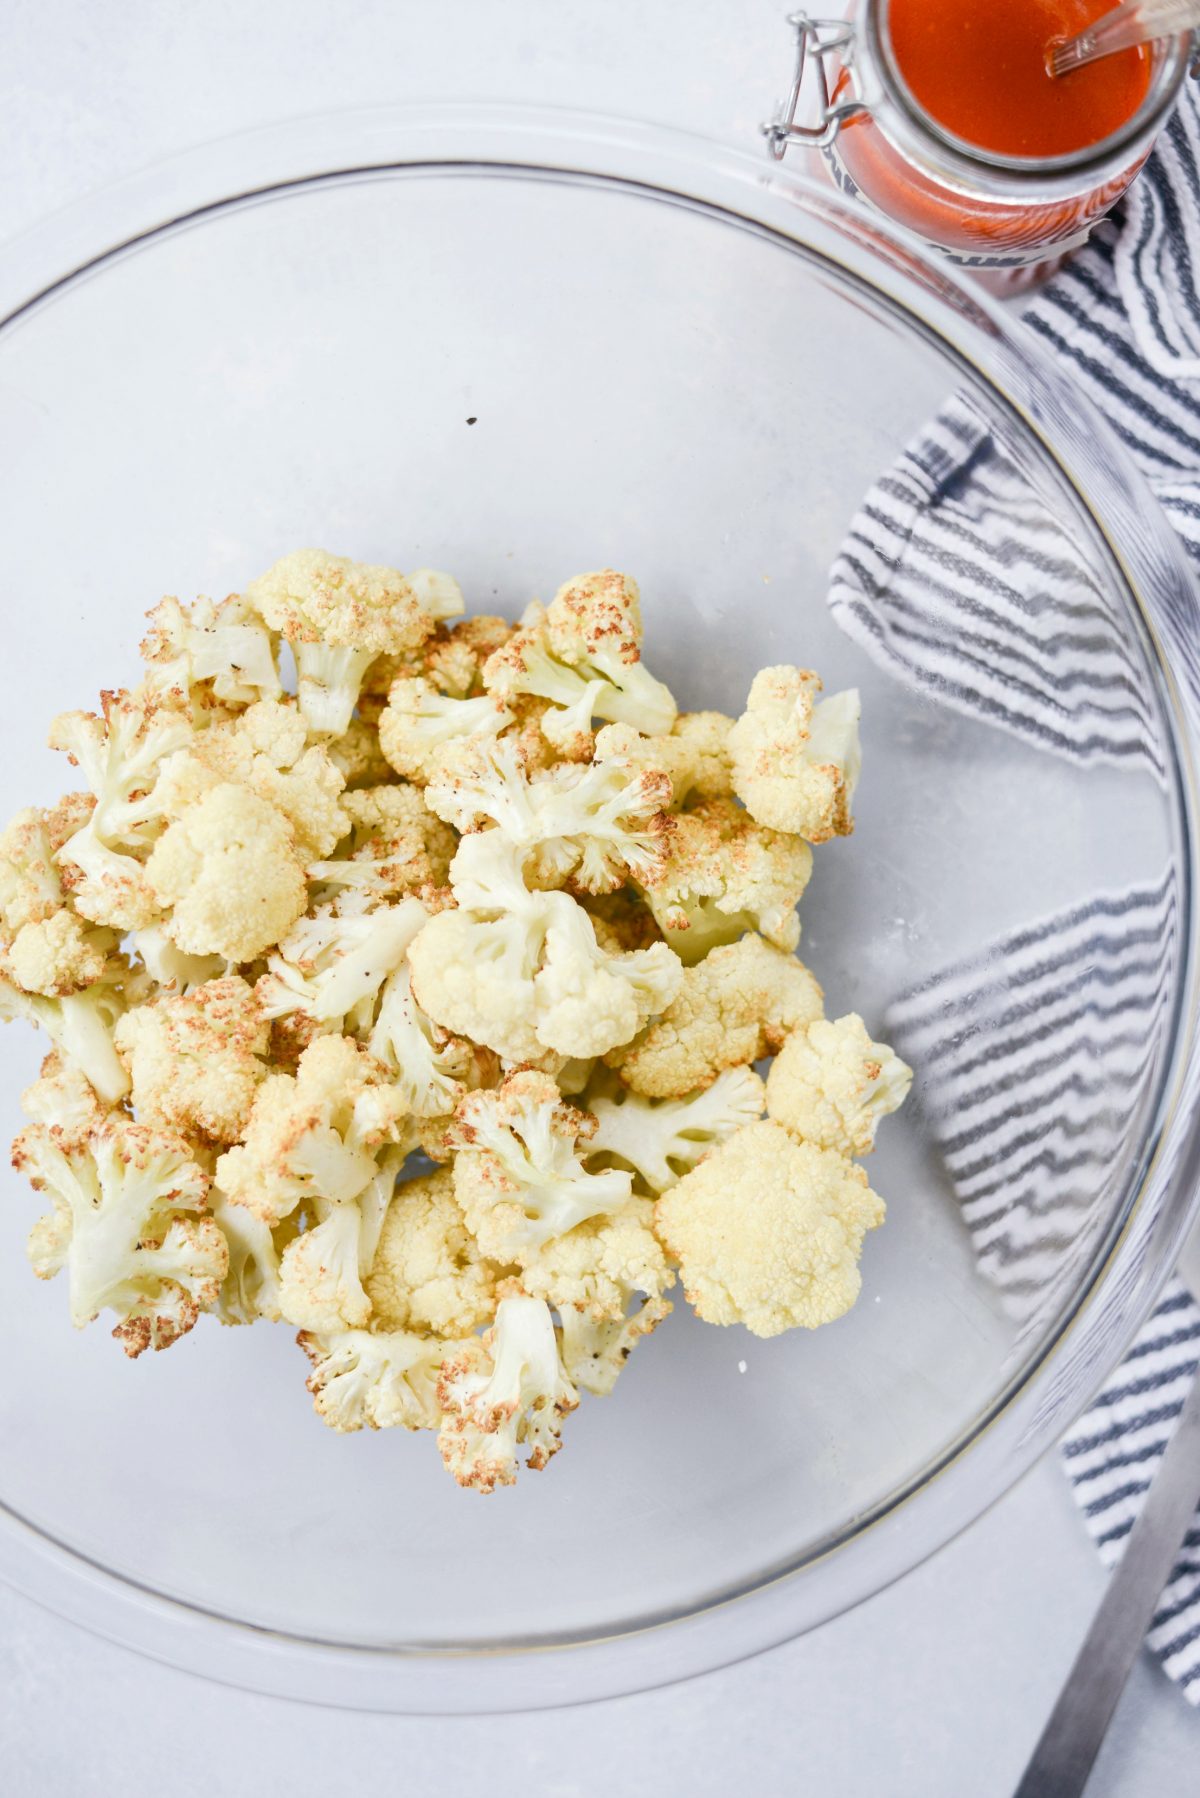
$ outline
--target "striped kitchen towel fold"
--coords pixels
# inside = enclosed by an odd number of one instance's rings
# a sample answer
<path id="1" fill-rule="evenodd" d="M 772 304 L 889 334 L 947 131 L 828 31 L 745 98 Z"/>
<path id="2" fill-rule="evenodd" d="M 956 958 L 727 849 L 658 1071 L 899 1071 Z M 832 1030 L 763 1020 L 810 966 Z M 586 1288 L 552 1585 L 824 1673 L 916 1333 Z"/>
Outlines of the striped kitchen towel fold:
<path id="1" fill-rule="evenodd" d="M 983 1270 L 1023 1329 L 1032 1328 L 1079 1250 L 1078 1232 L 1100 1211 L 1113 1147 L 1151 1100 L 1157 1076 L 1146 1050 L 1159 1036 L 1180 947 L 1179 896 L 1169 877 L 1038 920 L 925 979 L 890 1006 L 884 1023 L 901 1053 L 919 1068 L 921 1103 Z M 1049 523 L 996 426 L 966 392 L 957 395 L 867 496 L 832 570 L 830 604 L 838 624 L 895 678 L 940 704 L 1078 765 L 1099 761 L 1161 776 L 1161 762 L 1131 675 L 1121 620 L 1111 615 L 1101 581 L 1091 579 L 1068 521 Z M 1200 563 L 1200 110 L 1192 84 L 1129 198 L 1027 308 L 1027 324 L 1115 428 L 1196 562 Z M 1061 1444 L 1063 1463 L 1088 1528 L 1106 1565 L 1118 1560 L 1200 1364 L 1200 1306 L 1176 1279 L 1120 1366 Z M 1146 1639 L 1191 1702 L 1200 1704 L 1200 1507 Z M 1181 595 L 1172 628 L 1176 669 L 1200 692 L 1200 627 L 1193 595 Z"/>
<path id="2" fill-rule="evenodd" d="M 868 494 L 831 569 L 829 604 L 839 627 L 896 677 L 950 708 L 1079 764 L 1101 760 L 1148 767 L 1161 778 L 1162 764 L 1124 621 L 1115 612 L 1105 583 L 1022 468 L 997 427 L 970 394 L 956 393 Z"/>
<path id="3" fill-rule="evenodd" d="M 991 943 L 982 951 L 924 980 L 886 1009 L 884 1034 L 918 1071 L 920 1109 L 961 1209 L 981 1270 L 1002 1294 L 1006 1311 L 1029 1329 L 1053 1308 L 1063 1283 L 1078 1277 L 1110 1212 L 1108 1188 L 1123 1181 L 1118 1149 L 1152 1109 L 1159 1071 L 1154 1050 L 1163 1039 L 1180 945 L 1174 871 L 1155 884 L 1103 894 Z"/>
<path id="4" fill-rule="evenodd" d="M 1200 1307 L 1179 1280 L 1173 1280 L 1121 1366 L 1109 1377 L 1093 1405 L 1063 1439 L 1061 1450 L 1066 1471 L 1089 1532 L 1106 1566 L 1115 1565 L 1155 1475 L 1200 1364 Z M 1193 1704 L 1200 1704 L 1200 1510 L 1198 1506 L 1147 1636 L 1147 1644 Z"/>

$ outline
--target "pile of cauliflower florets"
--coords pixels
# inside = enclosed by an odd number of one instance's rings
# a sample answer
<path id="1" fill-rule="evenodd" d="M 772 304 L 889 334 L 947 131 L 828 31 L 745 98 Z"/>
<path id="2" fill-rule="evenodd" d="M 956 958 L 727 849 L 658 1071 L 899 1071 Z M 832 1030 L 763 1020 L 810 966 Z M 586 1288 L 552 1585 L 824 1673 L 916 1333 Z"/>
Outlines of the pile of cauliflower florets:
<path id="1" fill-rule="evenodd" d="M 64 713 L 50 731 L 84 783 L 52 809 L 22 811 L 0 839 L 0 1015 L 40 1024 L 54 1046 L 22 1102 L 31 1122 L 14 1143 L 14 1162 L 50 1202 L 28 1244 L 39 1277 L 65 1272 L 76 1326 L 110 1310 L 127 1355 L 170 1346 L 207 1311 L 231 1326 L 275 1319 L 299 1328 L 317 1411 L 334 1429 L 429 1428 L 458 1483 L 486 1492 L 549 1460 L 581 1389 L 607 1394 L 632 1349 L 668 1312 L 676 1271 L 699 1317 L 767 1335 L 835 1320 L 855 1302 L 863 1236 L 884 1214 L 855 1158 L 872 1150 L 877 1122 L 904 1099 L 910 1071 L 853 1016 L 826 1021 L 820 987 L 794 954 L 813 845 L 848 832 L 859 762 L 857 694 L 820 699 L 816 675 L 780 666 L 756 677 L 742 718 L 683 713 L 642 662 L 638 587 L 612 570 L 576 577 L 514 627 L 497 617 L 464 618 L 460 588 L 444 573 L 401 573 L 309 549 L 286 556 L 238 597 L 186 607 L 168 598 L 152 613 L 141 685 L 103 695 L 101 713 Z M 296 696 L 280 680 L 285 645 L 294 661 Z M 752 1064 L 776 1056 L 765 1085 Z"/>

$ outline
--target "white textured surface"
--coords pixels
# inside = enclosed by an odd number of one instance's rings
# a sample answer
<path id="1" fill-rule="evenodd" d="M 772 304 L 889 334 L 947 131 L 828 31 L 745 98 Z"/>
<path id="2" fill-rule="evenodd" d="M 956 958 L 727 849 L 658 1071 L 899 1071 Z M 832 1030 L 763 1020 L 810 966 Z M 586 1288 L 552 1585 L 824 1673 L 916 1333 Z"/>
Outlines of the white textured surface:
<path id="1" fill-rule="evenodd" d="M 684 1687 L 546 1717 L 429 1721 L 308 1711 L 199 1682 L 90 1638 L 0 1588 L 0 1789 L 19 1798 L 100 1798 L 152 1772 L 178 1798 L 211 1793 L 297 1798 L 373 1783 L 454 1797 L 486 1787 L 497 1798 L 591 1798 L 630 1778 L 669 1794 L 785 1793 L 801 1788 L 836 1798 L 1006 1798 L 1101 1592 L 1103 1579 L 1054 1462 L 1047 1463 L 962 1539 L 897 1587 L 806 1640 Z M 187 9 L 144 0 L 99 7 L 82 0 L 8 0 L 0 99 L 0 238 L 97 185 L 207 137 L 304 112 L 355 103 L 487 95 L 653 117 L 744 144 L 783 83 L 788 59 L 782 0 L 506 0 L 353 0 L 216 0 Z M 1143 1659 L 1122 1705 L 1088 1798 L 1183 1798 L 1196 1790 L 1200 1719 Z"/>

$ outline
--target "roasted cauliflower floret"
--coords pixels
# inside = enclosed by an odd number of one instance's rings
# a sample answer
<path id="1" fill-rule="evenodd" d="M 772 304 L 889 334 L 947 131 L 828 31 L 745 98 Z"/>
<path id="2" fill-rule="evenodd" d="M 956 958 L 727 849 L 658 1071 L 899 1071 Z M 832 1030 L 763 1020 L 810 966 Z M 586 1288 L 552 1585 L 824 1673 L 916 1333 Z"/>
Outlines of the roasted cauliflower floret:
<path id="1" fill-rule="evenodd" d="M 208 1180 L 181 1137 L 144 1127 L 114 1113 L 70 1145 L 56 1139 L 53 1128 L 34 1123 L 19 1135 L 13 1147 L 13 1165 L 53 1201 L 53 1209 L 34 1226 L 27 1245 L 35 1274 L 46 1279 L 67 1268 L 72 1322 L 82 1328 L 106 1308 L 120 1319 L 113 1333 L 130 1356 L 167 1347 L 192 1328 L 200 1311 L 214 1305 L 228 1268 L 225 1240 L 206 1212 Z"/>
<path id="2" fill-rule="evenodd" d="M 752 929 L 780 948 L 794 950 L 800 937 L 800 923 L 795 910 L 811 876 L 812 852 L 801 839 L 758 826 L 743 809 L 728 799 L 705 801 L 676 818 L 662 875 L 645 887 L 648 902 L 666 940 L 689 965 L 700 960 L 715 947 L 734 941 L 746 931 Z"/>
<path id="3" fill-rule="evenodd" d="M 597 758 L 619 754 L 635 766 L 664 770 L 672 782 L 673 805 L 680 808 L 689 797 L 698 800 L 731 797 L 733 789 L 727 739 L 733 721 L 719 712 L 679 713 L 668 735 L 644 736 L 627 724 L 609 724 L 596 734 L 595 753 Z"/>
<path id="4" fill-rule="evenodd" d="M 127 991 L 136 982 L 127 962 L 118 953 L 110 957 L 103 976 L 81 992 L 56 997 L 27 993 L 0 976 L 0 1021 L 22 1019 L 44 1030 L 66 1062 L 76 1065 L 105 1103 L 114 1106 L 129 1092 L 129 1078 L 114 1046 L 113 1030 L 126 1008 Z"/>
<path id="5" fill-rule="evenodd" d="M 306 1330 L 327 1331 L 365 1326 L 373 1309 L 362 1280 L 367 1267 L 362 1246 L 362 1216 L 356 1203 L 350 1200 L 328 1204 L 316 1200 L 316 1218 L 287 1244 L 279 1263 L 278 1309 L 283 1319 Z"/>
<path id="6" fill-rule="evenodd" d="M 300 1056 L 297 1075 L 271 1074 L 258 1085 L 242 1142 L 223 1153 L 216 1163 L 216 1182 L 229 1200 L 243 1205 L 273 1226 L 290 1215 L 301 1202 L 338 1204 L 358 1198 L 376 1173 L 379 1146 L 396 1139 L 404 1115 L 384 1072 L 359 1044 L 338 1035 L 319 1036 Z"/>
<path id="7" fill-rule="evenodd" d="M 665 812 L 672 799 L 669 777 L 660 769 L 635 765 L 621 753 L 602 754 L 598 744 L 596 760 L 586 765 L 566 764 L 527 776 L 511 741 L 473 740 L 439 756 L 425 793 L 427 806 L 461 832 L 493 823 L 508 843 L 528 850 L 526 873 L 530 884 L 545 888 L 570 882 L 587 893 L 608 893 L 631 877 L 650 882 L 663 874 L 671 821 Z"/>
<path id="8" fill-rule="evenodd" d="M 798 1139 L 854 1158 L 872 1152 L 879 1119 L 899 1109 L 911 1087 L 912 1071 L 887 1045 L 871 1041 L 861 1018 L 853 1013 L 834 1021 L 819 1019 L 789 1036 L 771 1067 L 767 1087 L 768 1114 Z"/>
<path id="9" fill-rule="evenodd" d="M 605 1061 L 619 1068 L 623 1082 L 637 1092 L 653 1097 L 678 1097 L 710 1084 L 722 1069 L 734 1067 L 777 1053 L 791 1032 L 823 1016 L 823 992 L 802 962 L 750 933 L 737 942 L 712 951 L 703 961 L 684 970 L 677 995 L 661 1016 L 630 1044 L 609 1052 Z"/>
<path id="10" fill-rule="evenodd" d="M 578 1393 L 563 1367 L 550 1310 L 542 1301 L 515 1295 L 501 1300 L 492 1329 L 445 1359 L 436 1391 L 444 1413 L 438 1444 L 447 1468 L 461 1485 L 487 1493 L 515 1482 L 519 1444 L 528 1448 L 526 1463 L 532 1470 L 542 1470 L 561 1446 L 561 1422 L 578 1405 Z"/>
<path id="11" fill-rule="evenodd" d="M 553 702 L 542 721 L 543 733 L 554 746 L 567 753 L 591 732 L 593 716 L 631 725 L 650 736 L 670 732 L 678 708 L 668 689 L 648 673 L 641 661 L 642 626 L 638 585 L 628 576 L 608 570 L 576 577 L 562 586 L 548 608 L 530 606 L 518 630 L 484 665 L 483 678 L 487 690 L 505 700 L 526 693 Z"/>
<path id="12" fill-rule="evenodd" d="M 100 1125 L 114 1108 L 101 1099 L 81 1069 L 54 1049 L 44 1060 L 37 1079 L 21 1095 L 21 1109 L 29 1119 L 47 1126 L 56 1143 L 65 1150 L 83 1142 L 96 1126 Z"/>
<path id="13" fill-rule="evenodd" d="M 448 1141 L 455 1153 L 453 1190 L 484 1255 L 501 1263 L 523 1262 L 544 1243 L 596 1215 L 609 1214 L 627 1202 L 631 1194 L 631 1176 L 625 1170 L 586 1171 L 581 1156 L 595 1127 L 594 1119 L 564 1102 L 552 1078 L 530 1070 L 510 1074 L 498 1089 L 470 1094 L 460 1103 Z"/>
<path id="14" fill-rule="evenodd" d="M 48 743 L 80 768 L 96 805 L 56 852 L 61 881 L 79 912 L 96 923 L 127 931 L 152 922 L 162 908 L 144 873 L 143 858 L 163 827 L 163 814 L 156 781 L 165 762 L 189 743 L 193 730 L 190 713 L 171 696 L 142 690 L 103 693 L 101 715 L 79 711 L 60 714 L 52 723 Z"/>
<path id="15" fill-rule="evenodd" d="M 729 733 L 728 746 L 732 764 L 734 789 L 756 822 L 776 830 L 797 834 L 813 844 L 853 832 L 851 806 L 861 767 L 859 732 L 860 705 L 858 692 L 851 689 L 814 704 L 823 683 L 813 672 L 784 665 L 760 670 L 751 686 L 746 709 Z"/>
<path id="16" fill-rule="evenodd" d="M 246 1124 L 257 1088 L 266 1075 L 268 1029 L 251 986 L 237 975 L 208 981 L 179 996 L 168 995 L 130 1010 L 118 1022 L 113 1038 L 131 1076 L 133 1102 L 140 1120 L 223 1144 L 236 1142 Z"/>
<path id="17" fill-rule="evenodd" d="M 418 1119 L 434 1118 L 452 1113 L 463 1093 L 465 1083 L 479 1084 L 473 1077 L 482 1052 L 463 1040 L 449 1035 L 429 1019 L 416 1002 L 406 965 L 389 976 L 382 989 L 375 1017 L 366 1035 L 367 1047 L 378 1062 L 387 1069 L 400 1093 L 406 1111 Z"/>
<path id="18" fill-rule="evenodd" d="M 449 744 L 478 737 L 493 738 L 514 722 L 514 714 L 499 700 L 487 694 L 461 699 L 445 695 L 422 677 L 400 678 L 391 687 L 388 704 L 379 719 L 379 744 L 390 765 L 405 778 L 423 784 L 430 780 L 439 753 Z"/>
<path id="19" fill-rule="evenodd" d="M 529 892 L 521 875 L 522 850 L 495 830 L 463 838 L 450 873 L 458 908 L 433 917 L 408 949 L 414 992 L 423 1011 L 446 1030 L 489 1048 L 514 1063 L 539 1060 L 548 1049 L 567 1057 L 589 1058 L 630 1039 L 646 1019 L 668 1006 L 683 972 L 676 957 L 662 944 L 634 953 L 609 954 L 600 947 L 591 919 L 570 896 L 556 892 Z"/>
<path id="20" fill-rule="evenodd" d="M 243 785 L 275 808 L 291 825 L 301 858 L 327 856 L 350 828 L 350 817 L 340 801 L 345 778 L 323 746 L 309 745 L 306 724 L 294 701 L 278 699 L 257 701 L 233 719 L 219 722 L 196 734 L 188 750 L 170 759 L 161 772 L 158 794 L 165 811 L 171 816 L 218 784 L 232 782 Z"/>
<path id="21" fill-rule="evenodd" d="M 514 626 L 503 617 L 480 614 L 462 618 L 450 626 L 440 625 L 422 648 L 417 659 L 422 673 L 441 692 L 451 697 L 463 699 L 482 691 L 482 668 L 488 658 L 505 644 L 513 634 Z"/>
<path id="22" fill-rule="evenodd" d="M 865 1173 L 837 1152 L 794 1142 L 778 1124 L 767 1121 L 750 1124 L 723 1143 L 656 1202 L 656 1229 L 669 1254 L 678 1262 L 686 1297 L 702 1320 L 719 1325 L 742 1323 L 756 1335 L 769 1337 L 794 1327 L 814 1328 L 840 1317 L 853 1306 L 861 1286 L 858 1264 L 866 1231 L 883 1222 L 884 1204 L 869 1187 Z"/>
<path id="23" fill-rule="evenodd" d="M 344 1433 L 367 1428 L 439 1429 L 443 1415 L 437 1389 L 444 1359 L 465 1346 L 404 1331 L 352 1330 L 326 1333 L 302 1332 L 297 1339 L 314 1366 L 307 1383 L 317 1415 L 333 1430 Z"/>
<path id="24" fill-rule="evenodd" d="M 351 834 L 338 848 L 335 859 L 310 864 L 307 877 L 319 892 L 335 900 L 348 891 L 383 897 L 409 893 L 431 899 L 436 890 L 445 887 L 456 844 L 455 833 L 427 809 L 420 788 L 403 781 L 388 785 L 366 787 L 344 794 L 343 805 L 351 821 Z"/>
<path id="25" fill-rule="evenodd" d="M 453 1172 L 446 1168 L 401 1184 L 390 1206 L 366 1284 L 376 1330 L 413 1330 L 446 1338 L 465 1337 L 490 1320 L 496 1309 L 497 1266 L 485 1260 L 467 1225 L 456 1196 Z"/>
<path id="26" fill-rule="evenodd" d="M 451 577 L 423 569 L 408 577 L 389 567 L 363 564 L 315 548 L 287 554 L 247 588 L 245 596 L 269 626 L 289 641 L 297 662 L 299 705 L 312 730 L 336 737 L 347 731 L 367 668 L 380 655 L 408 655 L 419 649 L 440 621 L 463 611 L 462 594 Z"/>
<path id="27" fill-rule="evenodd" d="M 13 937 L 27 925 L 49 921 L 66 903 L 55 858 L 63 843 L 89 818 L 95 802 L 91 794 L 70 795 L 53 813 L 30 807 L 16 814 L 0 837 L 0 939 Z"/>
<path id="28" fill-rule="evenodd" d="M 380 903 L 344 915 L 327 908 L 298 920 L 267 959 L 268 972 L 259 980 L 256 991 L 263 1014 L 269 1021 L 299 1011 L 322 1027 L 340 1027 L 349 1017 L 355 1026 L 370 1018 L 376 998 L 387 979 L 403 965 L 407 949 L 430 916 L 421 901 L 409 895 L 394 904 Z"/>
<path id="29" fill-rule="evenodd" d="M 636 1095 L 613 1080 L 611 1089 L 583 1101 L 598 1123 L 584 1154 L 589 1163 L 598 1157 L 630 1167 L 646 1190 L 661 1194 L 721 1142 L 763 1115 L 766 1094 L 762 1080 L 747 1066 L 726 1069 L 707 1087 L 681 1098 L 651 1099 Z"/>
<path id="30" fill-rule="evenodd" d="M 83 991 L 104 977 L 118 938 L 111 930 L 89 925 L 73 912 L 63 908 L 44 920 L 31 921 L 21 926 L 7 949 L 0 956 L 0 964 L 22 991 L 55 997 Z"/>
<path id="31" fill-rule="evenodd" d="M 565 1370 L 574 1384 L 602 1396 L 610 1392 L 637 1341 L 652 1332 L 673 1307 L 665 1295 L 676 1278 L 653 1231 L 653 1205 L 646 1199 L 634 1199 L 610 1216 L 593 1218 L 545 1244 L 520 1272 L 518 1289 L 555 1307 L 560 1319 L 560 1352 Z"/>
<path id="32" fill-rule="evenodd" d="M 279 1255 L 286 1244 L 277 1240 L 288 1232 L 288 1224 L 273 1232 L 271 1224 L 242 1205 L 230 1202 L 216 1186 L 209 1191 L 213 1219 L 225 1240 L 228 1258 L 227 1271 L 212 1310 L 222 1324 L 246 1326 L 260 1319 L 280 1320 L 280 1280 Z"/>
<path id="33" fill-rule="evenodd" d="M 285 936 L 307 905 L 307 888 L 291 825 L 277 809 L 243 786 L 224 782 L 212 788 L 173 821 L 156 844 L 145 867 L 145 879 L 159 907 L 171 909 L 166 931 L 179 948 L 193 955 L 217 954 L 236 964 L 251 961 Z"/>
<path id="34" fill-rule="evenodd" d="M 141 645 L 142 658 L 149 664 L 151 686 L 176 692 L 182 699 L 197 698 L 205 709 L 217 702 L 224 705 L 249 705 L 259 700 L 278 698 L 282 692 L 277 663 L 277 639 L 246 600 L 234 593 L 218 604 L 202 597 L 189 607 L 168 596 L 147 615 L 151 627 Z"/>

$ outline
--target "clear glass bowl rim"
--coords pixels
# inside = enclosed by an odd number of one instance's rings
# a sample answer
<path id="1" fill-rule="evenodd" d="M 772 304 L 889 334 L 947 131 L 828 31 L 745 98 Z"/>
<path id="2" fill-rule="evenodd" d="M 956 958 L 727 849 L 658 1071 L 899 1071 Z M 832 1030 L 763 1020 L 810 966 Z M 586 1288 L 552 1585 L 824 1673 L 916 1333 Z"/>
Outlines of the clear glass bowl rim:
<path id="1" fill-rule="evenodd" d="M 1186 594 L 1195 611 L 1195 583 L 1177 538 L 1110 429 L 1013 319 L 930 260 L 917 239 L 791 172 L 702 137 L 623 119 L 481 102 L 364 109 L 300 118 L 202 145 L 69 205 L 0 249 L 0 329 L 106 260 L 230 205 L 259 202 L 314 183 L 410 173 L 492 173 L 546 180 L 595 181 L 704 213 L 807 249 L 871 287 L 916 330 L 935 339 L 990 387 L 1038 440 L 1094 518 L 1141 605 L 1173 703 L 1185 808 L 1185 943 L 1173 1051 L 1146 1176 L 1096 1263 L 1090 1283 L 1041 1359 L 936 1470 L 853 1533 L 852 1543 L 721 1602 L 642 1622 L 632 1631 L 590 1640 L 512 1642 L 503 1651 L 451 1652 L 408 1643 L 384 1650 L 283 1635 L 214 1614 L 136 1584 L 53 1540 L 0 1505 L 0 1578 L 67 1619 L 156 1659 L 241 1687 L 315 1703 L 426 1714 L 517 1710 L 601 1699 L 683 1679 L 776 1646 L 871 1596 L 949 1541 L 1006 1491 L 1077 1414 L 1143 1322 L 1172 1269 L 1197 1209 L 1200 1152 L 1195 1093 L 1184 1085 L 1197 1053 L 1196 857 L 1198 704 L 1173 678 L 1161 642 L 1171 623 L 1153 593 Z"/>

